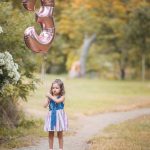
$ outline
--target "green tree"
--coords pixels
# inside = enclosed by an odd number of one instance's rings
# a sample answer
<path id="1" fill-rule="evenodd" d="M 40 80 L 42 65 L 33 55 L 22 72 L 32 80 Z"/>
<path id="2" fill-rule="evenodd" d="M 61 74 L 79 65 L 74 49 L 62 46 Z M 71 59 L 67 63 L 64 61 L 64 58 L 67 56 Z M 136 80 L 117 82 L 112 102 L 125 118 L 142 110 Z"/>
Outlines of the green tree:
<path id="1" fill-rule="evenodd" d="M 14 59 L 15 62 L 19 64 L 19 72 L 21 73 L 21 77 L 17 85 L 9 85 L 4 88 L 3 91 L 0 91 L 0 118 L 1 122 L 0 125 L 8 126 L 9 127 L 10 125 L 14 127 L 15 125 L 16 127 L 19 122 L 20 118 L 20 112 L 18 112 L 18 103 L 19 99 L 27 101 L 27 97 L 31 91 L 35 89 L 35 83 L 37 80 L 34 76 L 33 74 L 36 69 L 36 64 L 32 58 L 32 54 L 33 55 L 31 51 L 27 50 L 23 40 L 23 32 L 26 26 L 32 22 L 30 14 L 25 14 L 21 11 L 18 9 L 14 8 L 11 2 L 1 2 L 0 5 L 1 12 L 0 15 L 0 24 L 3 28 L 3 32 L 0 36 L 0 43 L 1 47 L 0 48 L 0 52 L 9 51 L 12 55 Z"/>
<path id="2" fill-rule="evenodd" d="M 150 4 L 148 3 L 141 3 L 138 8 L 132 10 L 132 11 L 129 18 L 128 29 L 128 36 L 127 36 L 130 41 L 131 46 L 136 48 L 138 50 L 137 53 L 139 53 L 141 57 L 141 70 L 142 80 L 145 80 L 145 76 L 146 60 L 146 56 L 150 53 L 149 49 L 150 51 Z"/>
<path id="3" fill-rule="evenodd" d="M 72 54 L 69 53 L 73 53 L 78 55 L 76 58 L 80 59 L 81 67 L 81 72 L 84 77 L 86 70 L 86 62 L 88 54 L 88 52 L 92 44 L 95 40 L 96 39 L 99 28 L 99 23 L 100 19 L 99 16 L 100 0 L 98 1 L 92 1 L 86 0 L 88 1 L 73 0 L 75 1 L 70 1 L 70 3 L 66 5 L 65 4 L 65 9 L 63 9 L 61 14 L 60 16 L 60 20 L 58 24 L 58 32 L 63 36 L 67 37 L 67 39 L 69 42 L 71 49 L 73 49 L 73 52 L 72 51 L 68 52 L 68 62 L 70 62 L 74 61 L 72 58 Z M 79 54 L 79 50 L 81 46 L 81 51 Z M 71 59 L 73 60 L 71 61 L 69 60 Z M 69 64 L 70 66 L 72 65 L 70 64 Z"/>

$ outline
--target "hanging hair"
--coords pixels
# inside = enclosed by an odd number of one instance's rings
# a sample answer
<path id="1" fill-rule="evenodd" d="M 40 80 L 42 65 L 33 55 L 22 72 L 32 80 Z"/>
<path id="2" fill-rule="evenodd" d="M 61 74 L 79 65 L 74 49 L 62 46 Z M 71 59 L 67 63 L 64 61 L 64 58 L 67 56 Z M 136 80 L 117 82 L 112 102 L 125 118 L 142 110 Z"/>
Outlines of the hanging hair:
<path id="1" fill-rule="evenodd" d="M 63 82 L 59 79 L 55 79 L 55 81 L 53 81 L 50 89 L 50 92 L 53 96 L 52 90 L 53 84 L 57 83 L 59 85 L 60 89 L 60 96 L 66 95 L 65 94 L 65 90 Z"/>

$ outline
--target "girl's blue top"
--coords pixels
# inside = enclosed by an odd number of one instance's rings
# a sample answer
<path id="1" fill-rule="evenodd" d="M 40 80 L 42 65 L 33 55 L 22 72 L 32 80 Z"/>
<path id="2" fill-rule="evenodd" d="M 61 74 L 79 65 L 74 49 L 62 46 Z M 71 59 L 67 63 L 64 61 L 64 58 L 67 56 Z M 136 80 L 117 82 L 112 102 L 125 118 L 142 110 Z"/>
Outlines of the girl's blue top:
<path id="1" fill-rule="evenodd" d="M 50 101 L 49 106 L 49 111 L 51 111 L 51 130 L 54 130 L 54 128 L 56 125 L 56 110 L 63 109 L 64 107 L 64 103 L 63 102 L 59 103 L 57 103 L 52 99 L 49 98 Z M 59 96 L 58 98 L 60 98 Z"/>

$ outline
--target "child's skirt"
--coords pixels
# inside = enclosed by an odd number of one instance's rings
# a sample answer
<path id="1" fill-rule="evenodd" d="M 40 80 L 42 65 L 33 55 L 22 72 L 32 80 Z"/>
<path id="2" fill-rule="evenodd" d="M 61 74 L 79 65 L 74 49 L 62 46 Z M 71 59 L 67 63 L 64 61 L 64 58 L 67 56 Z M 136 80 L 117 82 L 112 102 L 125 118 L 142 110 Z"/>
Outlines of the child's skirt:
<path id="1" fill-rule="evenodd" d="M 51 112 L 53 111 L 49 111 L 45 119 L 44 131 L 63 131 L 67 131 L 68 129 L 68 119 L 66 114 L 64 110 L 65 109 L 58 109 L 60 110 L 56 110 L 56 124 L 53 129 L 53 130 L 51 128 Z"/>

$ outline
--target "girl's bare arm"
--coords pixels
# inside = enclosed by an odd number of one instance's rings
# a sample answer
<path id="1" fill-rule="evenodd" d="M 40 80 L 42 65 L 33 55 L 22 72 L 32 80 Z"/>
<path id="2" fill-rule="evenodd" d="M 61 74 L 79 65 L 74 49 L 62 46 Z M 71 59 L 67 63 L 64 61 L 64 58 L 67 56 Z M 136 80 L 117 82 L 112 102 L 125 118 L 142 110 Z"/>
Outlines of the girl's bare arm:
<path id="1" fill-rule="evenodd" d="M 62 96 L 59 98 L 58 99 L 53 97 L 53 100 L 57 103 L 59 103 L 64 102 L 65 98 L 65 96 Z"/>
<path id="2" fill-rule="evenodd" d="M 48 97 L 54 100 L 56 103 L 60 103 L 65 101 L 65 96 L 61 96 L 60 98 L 57 98 L 51 95 L 52 94 L 47 94 L 47 98 Z"/>

